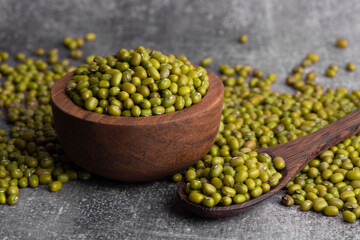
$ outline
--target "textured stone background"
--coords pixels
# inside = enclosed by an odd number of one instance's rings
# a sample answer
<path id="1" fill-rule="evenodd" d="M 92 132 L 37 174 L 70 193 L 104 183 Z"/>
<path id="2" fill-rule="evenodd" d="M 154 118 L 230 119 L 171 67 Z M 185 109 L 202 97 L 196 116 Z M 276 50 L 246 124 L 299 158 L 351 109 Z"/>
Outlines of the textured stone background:
<path id="1" fill-rule="evenodd" d="M 344 1 L 250 0 L 246 1 L 188 0 L 181 1 L 159 0 L 111 0 L 93 1 L 89 0 L 59 1 L 0 0 L 0 49 L 14 54 L 21 51 L 31 56 L 37 47 L 48 49 L 55 47 L 62 49 L 61 56 L 67 56 L 68 52 L 60 46 L 64 36 L 80 37 L 89 32 L 95 32 L 99 38 L 95 42 L 87 44 L 84 48 L 85 53 L 102 55 L 111 54 L 121 48 L 134 48 L 139 45 L 161 50 L 166 53 L 185 54 L 194 64 L 206 57 L 212 57 L 214 61 L 211 70 L 216 71 L 219 64 L 224 63 L 232 65 L 237 63 L 248 64 L 261 69 L 266 73 L 274 72 L 279 76 L 274 88 L 280 91 L 291 91 L 284 83 L 285 75 L 310 52 L 317 52 L 322 60 L 313 68 L 318 74 L 318 81 L 333 87 L 345 86 L 352 89 L 360 89 L 359 72 L 349 73 L 342 69 L 349 60 L 360 66 L 360 48 L 358 42 L 360 38 L 360 1 Z M 287 208 L 279 204 L 281 194 L 275 196 L 256 208 L 231 218 L 212 220 L 196 218 L 177 206 L 175 199 L 176 184 L 166 180 L 143 184 L 131 184 L 119 183 L 99 178 L 87 182 L 79 181 L 68 182 L 60 192 L 50 193 L 44 185 L 36 189 L 23 189 L 20 193 L 21 200 L 14 206 L 0 206 L 0 238 L 7 239 L 358 239 L 359 223 L 349 224 L 343 222 L 341 216 L 331 218 L 312 212 L 301 212 L 295 207 Z M 335 80 L 323 77 L 324 69 L 331 63 L 337 64 L 340 68 Z M 339 37 L 349 38 L 349 49 L 341 50 L 334 47 L 334 42 Z M 238 35 L 247 33 L 250 41 L 243 46 L 237 42 Z M 7 128 L 3 118 L 1 126 Z"/>

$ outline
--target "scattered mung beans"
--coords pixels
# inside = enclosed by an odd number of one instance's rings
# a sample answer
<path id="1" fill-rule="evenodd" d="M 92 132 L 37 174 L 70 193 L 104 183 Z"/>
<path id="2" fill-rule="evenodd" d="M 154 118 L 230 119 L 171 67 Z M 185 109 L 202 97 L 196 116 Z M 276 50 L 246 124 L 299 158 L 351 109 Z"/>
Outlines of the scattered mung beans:
<path id="1" fill-rule="evenodd" d="M 82 58 L 83 52 L 79 49 L 73 49 L 75 50 L 71 50 L 70 53 L 70 57 L 74 59 L 78 59 Z"/>
<path id="2" fill-rule="evenodd" d="M 261 195 L 276 185 L 282 175 L 278 173 L 284 166 L 283 162 L 276 158 L 272 159 L 264 154 L 257 154 L 254 150 L 293 140 L 313 132 L 347 114 L 359 107 L 360 91 L 356 90 L 350 92 L 344 88 L 330 88 L 325 91 L 321 85 L 315 82 L 316 74 L 310 72 L 305 75 L 304 69 L 320 60 L 318 55 L 310 52 L 300 66 L 295 67 L 286 82 L 299 91 L 293 94 L 275 92 L 271 91 L 271 85 L 276 79 L 276 75 L 270 74 L 264 78 L 263 72 L 246 65 L 237 65 L 233 68 L 226 65 L 219 66 L 225 88 L 222 117 L 218 135 L 208 154 L 187 170 L 185 176 L 187 183 L 185 191 L 189 193 L 190 200 L 208 207 L 241 203 Z M 33 188 L 41 184 L 49 184 L 50 191 L 57 191 L 70 179 L 88 179 L 91 175 L 74 165 L 64 154 L 57 140 L 52 118 L 49 92 L 55 80 L 75 69 L 65 60 L 59 61 L 58 49 L 52 49 L 48 52 L 47 61 L 30 59 L 23 53 L 17 54 L 16 59 L 20 61 L 14 68 L 5 63 L 0 65 L 0 74 L 4 76 L 0 89 L 0 107 L 6 109 L 6 120 L 13 125 L 8 134 L 0 129 L 0 204 L 17 204 L 19 189 L 29 186 Z M 282 203 L 288 206 L 295 204 L 303 211 L 312 210 L 321 212 L 328 216 L 338 215 L 341 211 L 345 221 L 353 222 L 360 217 L 360 208 L 358 204 L 360 200 L 360 135 L 352 137 L 325 151 L 307 165 L 287 186 L 288 194 L 282 198 Z M 186 67 L 174 67 L 170 69 L 162 66 L 164 59 L 159 55 L 147 65 L 158 66 L 161 71 L 146 69 L 153 80 L 170 78 L 174 82 L 172 75 L 189 73 L 191 70 Z M 128 58 L 129 62 L 117 66 L 125 76 L 126 82 L 138 87 L 138 79 L 126 72 L 132 66 L 140 66 L 139 57 L 132 57 L 123 50 L 120 57 Z M 134 102 L 145 104 L 139 95 L 129 96 L 135 93 L 133 85 L 125 84 L 126 92 L 118 95 L 124 106 L 131 106 L 130 99 Z M 89 56 L 86 61 L 89 66 L 105 70 L 112 65 L 113 58 Z M 64 39 L 64 44 L 70 49 L 76 49 L 82 45 L 83 41 L 69 37 Z M 161 95 L 149 100 L 151 104 L 157 104 L 158 98 L 163 97 L 166 104 L 172 104 L 173 99 Z M 153 82 L 143 77 L 140 72 L 136 75 L 149 87 Z M 5 52 L 0 52 L 0 62 L 6 61 L 10 56 Z M 103 73 L 98 83 L 106 89 L 107 83 Z M 142 109 L 133 107 L 131 114 L 140 115 Z M 177 173 L 172 179 L 179 182 L 183 176 Z M 94 108 L 94 104 L 94 99 L 88 102 L 88 108 Z M 44 55 L 44 51 L 38 49 L 35 53 L 39 56 Z M 328 68 L 336 73 L 338 68 L 334 65 Z M 163 88 L 169 84 L 165 81 L 157 86 Z M 163 109 L 157 108 L 152 110 L 163 114 Z M 142 96 L 147 95 L 146 90 L 140 88 Z M 106 60 L 105 66 L 94 64 Z M 187 59 L 182 56 L 179 60 L 186 63 Z M 189 90 L 182 89 L 184 97 Z M 100 96 L 106 95 L 106 91 L 100 91 Z M 116 108 L 109 111 L 118 114 Z M 91 93 L 83 91 L 84 97 Z M 115 76 L 113 85 L 119 80 Z M 166 107 L 158 103 L 155 107 Z M 27 81 L 18 81 L 21 77 Z M 115 88 L 110 93 L 117 93 Z M 86 35 L 85 41 L 90 41 Z"/>
<path id="3" fill-rule="evenodd" d="M 338 66 L 334 64 L 330 64 L 325 72 L 325 74 L 327 77 L 331 77 L 331 78 L 335 77 L 338 71 Z"/>
<path id="4" fill-rule="evenodd" d="M 239 42 L 242 43 L 246 43 L 248 40 L 248 36 L 246 34 L 242 34 L 239 38 Z"/>
<path id="5" fill-rule="evenodd" d="M 85 36 L 85 40 L 89 42 L 90 41 L 94 41 L 96 38 L 96 34 L 94 33 L 87 33 Z"/>
<path id="6" fill-rule="evenodd" d="M 73 50 L 79 47 L 76 40 L 69 36 L 67 37 L 65 37 L 63 41 L 63 43 L 69 50 Z"/>
<path id="7" fill-rule="evenodd" d="M 178 182 L 182 179 L 182 175 L 179 173 L 175 174 L 174 174 L 172 178 L 172 179 L 174 182 Z"/>
<path id="8" fill-rule="evenodd" d="M 241 203 L 253 197 L 258 197 L 261 186 L 248 175 L 257 176 L 257 171 L 250 168 L 245 169 L 243 161 L 239 161 L 242 165 L 237 165 L 237 154 L 253 154 L 254 150 L 290 141 L 313 132 L 349 113 L 359 107 L 360 91 L 356 90 L 350 92 L 345 88 L 329 88 L 325 91 L 321 84 L 316 83 L 316 72 L 309 72 L 305 75 L 305 68 L 319 61 L 319 55 L 312 53 L 306 57 L 301 66 L 295 67 L 286 82 L 298 91 L 294 94 L 271 92 L 271 83 L 277 78 L 272 75 L 264 77 L 256 71 L 251 74 L 252 70 L 250 66 L 237 65 L 233 68 L 227 65 L 221 65 L 219 69 L 225 86 L 225 95 L 222 119 L 217 139 L 214 145 L 207 154 L 192 167 L 187 170 L 185 177 L 187 184 L 184 190 L 188 193 L 196 192 L 198 203 L 208 207 L 222 205 Z M 350 138 L 324 152 L 307 165 L 287 186 L 287 194 L 282 199 L 282 203 L 287 206 L 298 205 L 302 211 L 312 210 L 322 212 L 327 216 L 334 216 L 343 211 L 343 217 L 346 222 L 353 222 L 360 214 L 360 208 L 358 204 L 360 200 L 360 135 Z M 333 64 L 328 67 L 335 77 L 338 67 Z M 240 187 L 239 182 L 244 183 Z"/>
<path id="9" fill-rule="evenodd" d="M 210 65 L 211 65 L 212 61 L 212 58 L 206 58 L 201 61 L 201 65 L 204 67 L 206 67 Z"/>
<path id="10" fill-rule="evenodd" d="M 45 54 L 45 50 L 43 48 L 39 48 L 35 50 L 35 54 L 39 56 L 43 56 Z"/>
<path id="11" fill-rule="evenodd" d="M 285 205 L 286 206 L 292 206 L 294 203 L 294 199 L 289 195 L 284 195 L 282 198 L 281 203 Z"/>
<path id="12" fill-rule="evenodd" d="M 351 72 L 355 71 L 356 67 L 355 66 L 352 62 L 348 62 L 350 63 L 347 63 L 346 69 Z"/>
<path id="13" fill-rule="evenodd" d="M 83 46 L 84 44 L 84 40 L 81 38 L 75 38 L 74 40 L 76 43 L 77 47 L 79 47 L 79 48 Z"/>
<path id="14" fill-rule="evenodd" d="M 360 215 L 358 201 L 360 201 L 360 159 L 359 155 L 360 149 L 360 135 L 356 135 L 325 151 L 303 168 L 299 174 L 287 184 L 287 195 L 284 195 L 282 203 L 287 206 L 292 204 L 288 199 L 293 198 L 295 203 L 300 206 L 300 210 L 312 210 L 320 212 L 327 216 L 334 216 L 338 215 L 340 211 L 344 210 L 342 214 L 344 221 L 349 222 L 354 222 Z M 303 82 L 301 78 L 290 81 L 286 81 L 301 92 L 297 93 L 302 98 L 301 105 L 311 107 L 310 111 L 306 111 L 305 116 L 308 116 L 300 126 L 303 130 L 306 125 L 311 126 L 310 122 L 304 125 L 309 119 L 319 119 L 316 121 L 324 121 L 325 125 L 332 122 L 359 107 L 360 92 L 357 89 L 350 93 L 347 89 L 343 88 L 334 89 L 330 87 L 325 93 L 321 86 L 314 81 L 310 81 L 307 74 Z M 325 72 L 332 71 L 330 76 L 334 76 L 338 70 L 338 66 L 331 64 Z M 301 194 L 305 201 L 300 200 L 296 201 Z M 331 107 L 330 108 L 330 104 L 335 104 Z"/>
<path id="15" fill-rule="evenodd" d="M 341 48 L 347 48 L 348 44 L 348 40 L 343 38 L 338 38 L 340 39 L 337 39 L 336 43 L 336 47 Z"/>
<path id="16" fill-rule="evenodd" d="M 306 59 L 310 60 L 313 64 L 318 62 L 319 60 L 319 56 L 317 54 L 313 53 L 309 53 L 306 58 Z"/>
<path id="17" fill-rule="evenodd" d="M 17 53 L 15 57 L 16 60 L 19 61 L 24 61 L 26 57 L 25 53 Z"/>
<path id="18" fill-rule="evenodd" d="M 336 71 L 332 69 L 330 69 L 330 68 L 326 70 L 325 73 L 326 76 L 332 78 L 336 76 Z"/>
<path id="19" fill-rule="evenodd" d="M 62 183 L 66 183 L 70 179 L 90 179 L 90 174 L 82 170 L 68 159 L 59 145 L 54 127 L 50 102 L 50 91 L 55 81 L 67 73 L 74 70 L 66 59 L 59 61 L 59 49 L 53 48 L 48 51 L 46 60 L 29 58 L 23 53 L 19 53 L 14 56 L 19 63 L 13 67 L 5 63 L 0 64 L 0 76 L 4 76 L 0 88 L 0 108 L 6 109 L 6 119 L 12 126 L 8 134 L 5 130 L 0 129 L 0 204 L 7 204 L 12 205 L 17 203 L 19 199 L 19 188 L 29 187 L 34 188 L 42 184 L 49 185 L 50 191 L 59 191 L 62 187 Z M 0 52 L 1 61 L 5 61 L 9 58 L 9 54 L 5 52 Z M 45 55 L 44 49 L 39 48 L 34 51 L 38 57 Z M 77 44 L 82 45 L 81 41 L 77 38 Z M 68 44 L 68 38 L 63 41 Z"/>

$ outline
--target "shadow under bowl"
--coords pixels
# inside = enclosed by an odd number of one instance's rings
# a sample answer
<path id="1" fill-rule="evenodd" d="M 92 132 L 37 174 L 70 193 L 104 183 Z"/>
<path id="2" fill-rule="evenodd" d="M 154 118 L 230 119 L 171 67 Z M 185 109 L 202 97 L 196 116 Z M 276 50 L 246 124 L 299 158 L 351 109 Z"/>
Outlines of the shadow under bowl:
<path id="1" fill-rule="evenodd" d="M 209 151 L 216 138 L 220 122 L 223 102 L 223 85 L 220 79 L 213 73 L 208 71 L 209 81 L 209 87 L 207 93 L 200 102 L 182 110 L 167 114 L 144 117 L 125 117 L 100 114 L 86 110 L 76 105 L 65 92 L 66 82 L 71 79 L 74 73 L 69 73 L 57 81 L 51 91 L 52 108 L 56 132 L 61 146 L 68 157 L 73 161 L 88 171 L 104 177 L 120 181 L 133 182 L 143 182 L 157 180 L 171 175 L 185 169 L 193 164 Z"/>

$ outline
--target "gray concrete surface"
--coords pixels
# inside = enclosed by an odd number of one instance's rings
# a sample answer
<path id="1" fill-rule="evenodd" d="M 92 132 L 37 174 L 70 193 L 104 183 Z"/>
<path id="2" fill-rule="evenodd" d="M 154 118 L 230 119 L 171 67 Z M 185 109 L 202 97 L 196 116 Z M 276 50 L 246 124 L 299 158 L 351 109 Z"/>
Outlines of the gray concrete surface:
<path id="1" fill-rule="evenodd" d="M 57 1 L 0 0 L 0 51 L 4 50 L 14 54 L 21 51 L 31 56 L 37 47 L 49 48 L 56 47 L 61 49 L 61 56 L 67 56 L 68 52 L 60 46 L 64 36 L 80 37 L 89 32 L 95 32 L 98 37 L 96 41 L 88 44 L 83 48 L 86 54 L 110 55 L 121 48 L 134 48 L 140 44 L 166 53 L 185 54 L 194 64 L 206 57 L 212 57 L 214 61 L 211 70 L 216 71 L 219 64 L 223 63 L 233 65 L 237 63 L 249 64 L 268 73 L 274 72 L 279 76 L 274 88 L 282 92 L 291 90 L 284 85 L 284 77 L 310 52 L 317 52 L 322 60 L 312 68 L 318 72 L 318 81 L 329 87 L 344 86 L 353 89 L 360 89 L 359 77 L 360 71 L 349 73 L 342 69 L 349 60 L 360 66 L 360 2 L 356 0 L 347 1 L 249 0 L 245 1 L 189 0 L 180 1 L 160 0 L 113 0 L 93 1 L 89 0 Z M 297 207 L 286 208 L 279 203 L 280 193 L 256 208 L 230 218 L 209 220 L 195 217 L 179 207 L 175 200 L 175 184 L 167 180 L 143 184 L 132 184 L 120 183 L 100 178 L 89 181 L 72 181 L 66 184 L 60 192 L 52 193 L 42 186 L 36 189 L 23 189 L 20 193 L 20 201 L 14 206 L 0 206 L 0 239 L 359 239 L 359 221 L 349 224 L 343 222 L 341 216 L 331 218 L 312 212 L 300 212 Z M 341 67 L 335 79 L 330 79 L 323 76 L 326 67 L 332 63 Z M 334 42 L 339 37 L 349 38 L 349 49 L 341 50 L 334 47 Z M 243 46 L 236 39 L 243 33 L 248 34 L 249 42 Z M 2 117 L 1 127 L 8 127 Z"/>

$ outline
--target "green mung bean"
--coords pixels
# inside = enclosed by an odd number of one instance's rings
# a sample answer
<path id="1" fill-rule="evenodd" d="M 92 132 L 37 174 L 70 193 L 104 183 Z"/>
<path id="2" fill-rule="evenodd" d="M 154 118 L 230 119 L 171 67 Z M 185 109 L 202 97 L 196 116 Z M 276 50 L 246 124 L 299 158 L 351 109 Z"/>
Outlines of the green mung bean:
<path id="1" fill-rule="evenodd" d="M 336 43 L 336 47 L 341 48 L 347 48 L 348 44 L 348 40 L 343 38 L 338 38 L 340 39 L 337 39 Z"/>

